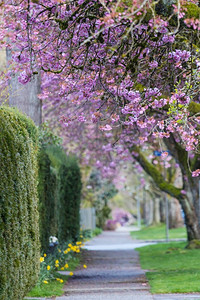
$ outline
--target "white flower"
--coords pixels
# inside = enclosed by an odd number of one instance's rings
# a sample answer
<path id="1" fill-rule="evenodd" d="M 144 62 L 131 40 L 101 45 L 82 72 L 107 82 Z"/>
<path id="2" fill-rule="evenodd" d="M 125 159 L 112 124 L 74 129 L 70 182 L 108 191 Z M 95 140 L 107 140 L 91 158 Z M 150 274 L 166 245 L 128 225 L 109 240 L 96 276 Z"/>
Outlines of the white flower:
<path id="1" fill-rule="evenodd" d="M 54 236 L 50 236 L 49 241 L 50 243 L 54 243 L 58 242 L 58 239 Z"/>

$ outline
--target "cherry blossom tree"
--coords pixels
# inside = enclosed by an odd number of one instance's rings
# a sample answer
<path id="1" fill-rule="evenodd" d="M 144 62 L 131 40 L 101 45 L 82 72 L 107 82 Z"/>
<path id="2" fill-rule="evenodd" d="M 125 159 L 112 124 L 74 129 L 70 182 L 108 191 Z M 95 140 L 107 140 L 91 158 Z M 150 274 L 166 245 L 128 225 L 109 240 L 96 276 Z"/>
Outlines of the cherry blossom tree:
<path id="1" fill-rule="evenodd" d="M 34 75 L 41 71 L 42 83 L 42 91 L 40 98 L 48 109 L 47 115 L 51 115 L 57 110 L 57 117 L 67 134 L 73 124 L 79 124 L 78 128 L 87 126 L 88 137 L 92 137 L 96 125 L 104 136 L 105 152 L 110 153 L 109 147 L 118 154 L 112 155 L 116 157 L 120 152 L 123 158 L 136 160 L 154 180 L 159 188 L 179 200 L 185 213 L 188 237 L 189 240 L 200 239 L 200 232 L 198 220 L 198 182 L 195 177 L 200 174 L 199 147 L 200 97 L 199 92 L 200 55 L 199 48 L 200 11 L 199 2 L 179 0 L 175 1 L 132 0 L 128 1 L 82 0 L 76 1 L 56 0 L 50 1 L 44 0 L 8 1 L 3 4 L 3 20 L 1 34 L 3 47 L 8 47 L 12 53 L 13 69 L 20 73 L 18 79 L 23 85 L 29 82 Z M 156 146 L 161 139 L 164 143 L 163 159 L 165 159 L 165 150 L 168 149 L 179 165 L 182 173 L 183 188 L 178 188 L 168 182 L 145 155 L 144 148 L 148 145 Z M 8 71 L 6 79 L 11 75 Z"/>

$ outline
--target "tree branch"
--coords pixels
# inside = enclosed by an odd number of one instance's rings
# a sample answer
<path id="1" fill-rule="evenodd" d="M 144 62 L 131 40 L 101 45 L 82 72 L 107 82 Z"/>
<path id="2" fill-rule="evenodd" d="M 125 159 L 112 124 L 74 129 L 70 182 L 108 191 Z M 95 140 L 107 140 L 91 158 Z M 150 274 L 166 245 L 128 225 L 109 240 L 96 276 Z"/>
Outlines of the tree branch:
<path id="1" fill-rule="evenodd" d="M 171 184 L 165 181 L 164 177 L 162 175 L 153 164 L 150 163 L 141 152 L 138 146 L 132 146 L 129 150 L 131 154 L 134 158 L 141 166 L 147 174 L 151 176 L 158 188 L 164 192 L 177 199 L 182 202 L 183 196 L 181 193 L 181 188 L 178 188 Z"/>

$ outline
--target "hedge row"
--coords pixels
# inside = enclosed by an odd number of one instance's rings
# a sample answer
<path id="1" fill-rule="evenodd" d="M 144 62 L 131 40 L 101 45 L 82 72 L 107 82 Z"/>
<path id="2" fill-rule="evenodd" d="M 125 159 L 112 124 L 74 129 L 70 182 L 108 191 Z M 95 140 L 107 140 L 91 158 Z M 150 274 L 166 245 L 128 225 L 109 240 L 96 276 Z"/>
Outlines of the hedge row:
<path id="1" fill-rule="evenodd" d="M 49 235 L 57 236 L 60 243 L 70 240 L 74 241 L 78 238 L 80 225 L 80 218 L 79 214 L 80 210 L 81 186 L 81 176 L 78 164 L 75 158 L 70 156 L 67 156 L 61 147 L 56 145 L 51 145 L 43 147 L 43 148 L 40 154 L 39 165 L 39 187 L 40 209 L 40 220 L 41 242 L 43 252 L 47 251 L 48 247 Z"/>
<path id="2" fill-rule="evenodd" d="M 39 259 L 40 255 L 39 234 L 38 219 L 39 219 L 37 207 L 38 203 L 37 192 L 37 152 L 38 148 L 37 139 L 38 138 L 37 129 L 32 121 L 13 109 L 1 107 L 0 110 L 0 201 L 0 300 L 23 299 L 29 289 L 36 283 L 39 270 Z"/>
<path id="3" fill-rule="evenodd" d="M 68 157 L 66 163 L 61 166 L 59 174 L 60 174 L 60 190 L 58 212 L 59 216 L 58 223 L 58 239 L 60 243 L 64 242 L 68 239 L 72 240 L 73 242 L 77 241 L 79 235 L 80 221 L 80 209 L 81 187 L 81 176 L 79 167 L 75 158 L 73 157 Z"/>
<path id="4" fill-rule="evenodd" d="M 51 166 L 51 162 L 48 156 L 45 152 L 45 148 L 41 148 L 38 156 L 39 174 L 38 194 L 39 196 L 39 205 L 40 223 L 39 221 L 40 229 L 40 235 L 41 249 L 44 253 L 48 250 L 49 244 L 49 238 L 51 235 L 55 236 L 57 232 L 57 228 L 55 228 L 56 218 L 56 214 L 55 216 L 56 210 L 55 208 L 56 202 L 57 178 Z"/>
<path id="5" fill-rule="evenodd" d="M 48 249 L 50 235 L 57 235 L 62 243 L 68 240 L 76 240 L 79 232 L 79 219 L 81 180 L 80 172 L 76 159 L 71 157 L 67 157 L 65 153 L 60 146 L 39 146 L 38 137 L 38 130 L 32 121 L 15 109 L 4 107 L 0 107 L 0 300 L 21 300 L 37 281 L 39 270 L 39 264 L 40 250 L 45 251 Z M 39 196 L 39 207 L 38 204 L 38 194 Z"/>

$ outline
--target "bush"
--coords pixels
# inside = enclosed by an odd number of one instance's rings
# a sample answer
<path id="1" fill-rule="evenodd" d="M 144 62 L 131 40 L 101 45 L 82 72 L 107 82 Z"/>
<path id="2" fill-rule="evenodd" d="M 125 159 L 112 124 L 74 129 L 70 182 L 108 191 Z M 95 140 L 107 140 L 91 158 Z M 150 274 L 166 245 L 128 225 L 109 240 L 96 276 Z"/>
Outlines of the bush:
<path id="1" fill-rule="evenodd" d="M 39 157 L 39 187 L 40 209 L 40 227 L 42 248 L 43 252 L 47 252 L 49 237 L 52 236 L 58 236 L 60 245 L 68 240 L 76 241 L 79 234 L 80 220 L 79 214 L 80 208 L 81 184 L 81 176 L 79 167 L 75 158 L 73 157 L 68 157 L 60 145 L 51 144 L 49 142 L 42 148 Z"/>
<path id="2" fill-rule="evenodd" d="M 37 181 L 37 129 L 32 121 L 14 109 L 0 107 L 0 271 L 0 300 L 7 300 L 16 299 L 21 300 L 36 282 L 39 270 L 39 259 L 40 255 L 39 242 L 38 214 Z"/>
<path id="3" fill-rule="evenodd" d="M 46 152 L 44 147 L 42 147 L 39 154 L 38 158 L 39 166 L 39 182 L 38 187 L 39 203 L 40 223 L 39 221 L 40 227 L 40 234 L 41 248 L 42 252 L 47 252 L 49 245 L 49 236 L 56 235 L 57 231 L 57 227 L 55 213 L 56 198 L 57 180 L 56 174 L 51 166 L 51 162 Z"/>
<path id="4" fill-rule="evenodd" d="M 61 182 L 59 170 L 60 170 L 61 166 L 66 164 L 67 158 L 66 154 L 60 145 L 53 144 L 49 145 L 51 144 L 45 146 L 45 152 L 50 160 L 50 164 L 51 166 L 50 168 L 52 173 L 54 174 L 56 182 L 52 186 L 48 185 L 48 188 L 51 189 L 50 195 L 52 193 L 54 196 L 54 218 L 52 221 L 52 227 L 50 236 L 54 236 L 58 237 L 58 221 L 60 217 L 60 213 L 62 214 L 62 210 L 60 211 L 59 212 L 58 205 L 59 207 L 60 189 L 60 182 Z"/>
<path id="5" fill-rule="evenodd" d="M 81 178 L 80 169 L 76 160 L 74 157 L 67 157 L 65 164 L 62 164 L 59 171 L 60 183 L 59 201 L 58 212 L 59 216 L 58 221 L 58 239 L 60 243 L 70 239 L 73 241 L 76 241 L 79 235 L 80 223 L 80 209 L 81 187 L 82 187 L 81 182 Z"/>

